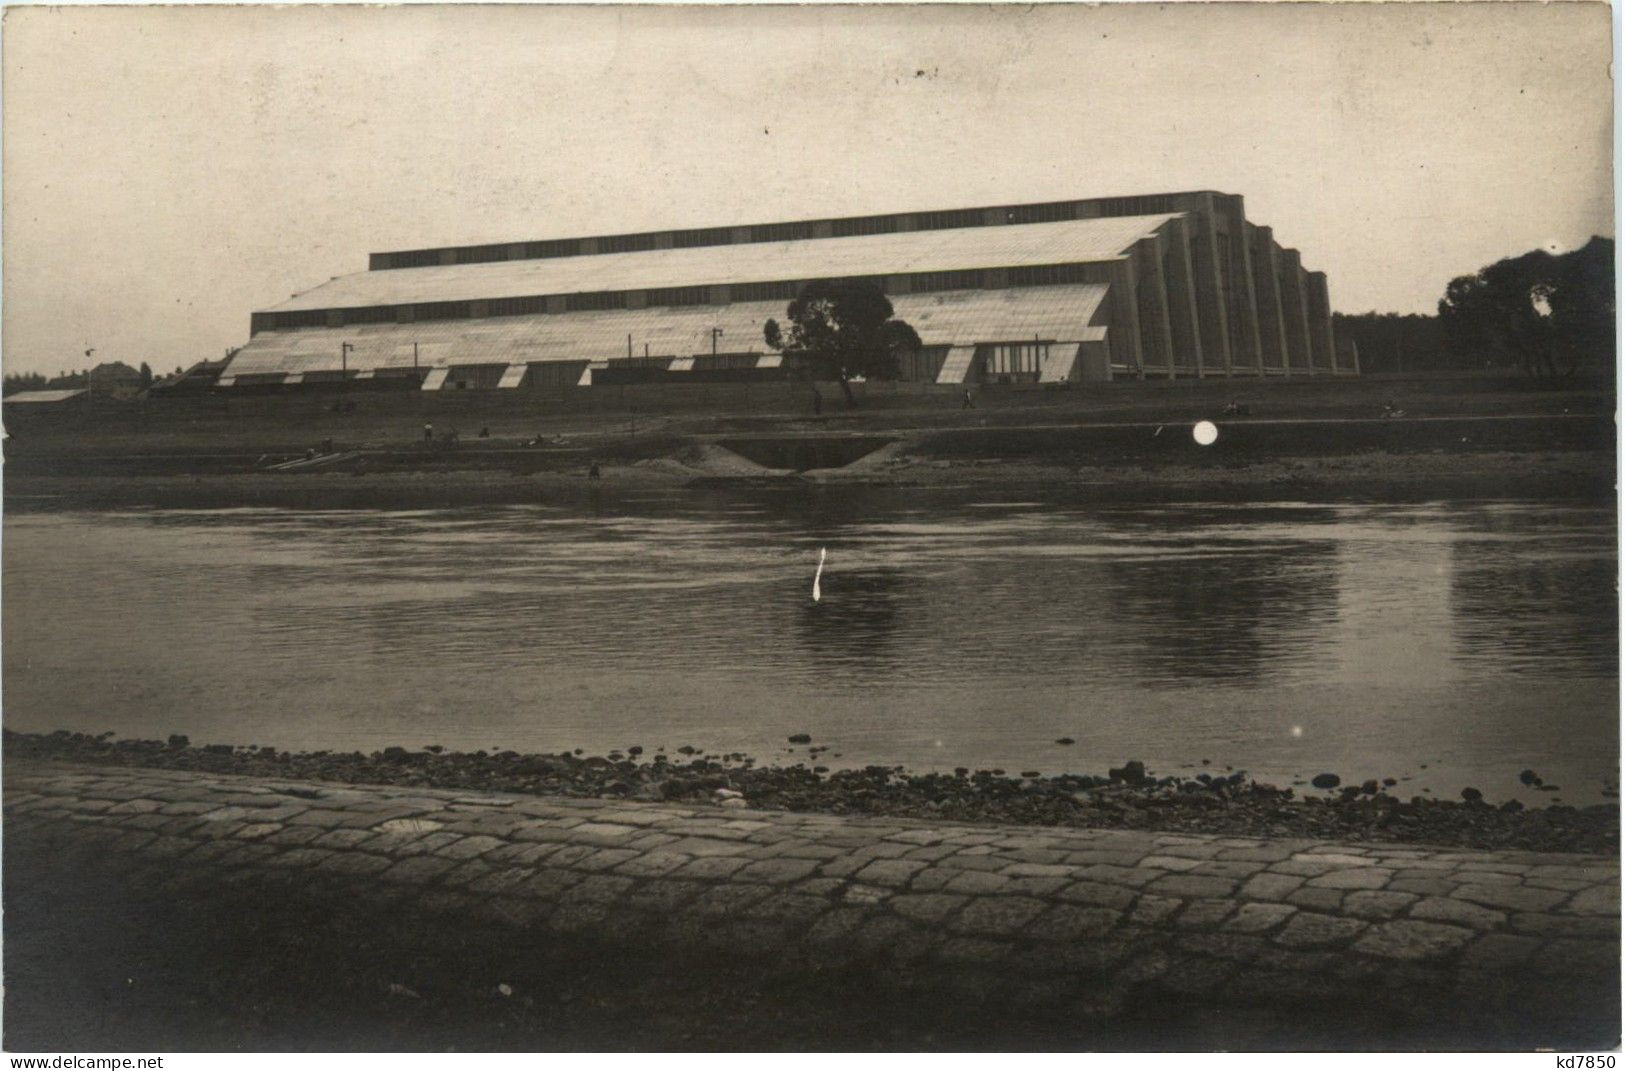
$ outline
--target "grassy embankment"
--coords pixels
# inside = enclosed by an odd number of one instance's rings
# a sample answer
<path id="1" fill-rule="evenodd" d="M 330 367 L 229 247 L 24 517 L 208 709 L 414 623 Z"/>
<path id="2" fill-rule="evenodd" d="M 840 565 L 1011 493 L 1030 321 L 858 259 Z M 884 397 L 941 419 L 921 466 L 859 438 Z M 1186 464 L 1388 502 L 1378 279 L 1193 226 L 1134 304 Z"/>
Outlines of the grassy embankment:
<path id="1" fill-rule="evenodd" d="M 1065 391 L 985 390 L 973 410 L 960 408 L 959 394 L 874 391 L 848 411 L 826 390 L 826 412 L 815 419 L 797 384 L 716 395 L 580 391 L 564 399 L 482 393 L 445 397 L 392 394 L 355 395 L 349 409 L 331 394 L 164 399 L 8 414 L 7 502 L 14 507 L 169 505 L 424 506 L 557 500 L 617 487 L 673 486 L 779 479 L 933 487 L 1014 485 L 1126 498 L 1438 497 L 1541 494 L 1598 498 L 1612 495 L 1614 467 L 1613 393 L 1602 389 L 1551 390 L 1517 380 L 1415 378 L 1119 384 Z M 1219 422 L 1219 442 L 1205 448 L 1191 441 L 1190 425 L 1201 418 Z M 271 467 L 329 447 L 337 457 L 282 472 Z M 440 437 L 457 427 L 459 443 L 424 442 L 424 423 Z M 1241 415 L 1222 412 L 1231 402 L 1246 407 Z M 848 465 L 865 447 L 884 447 Z"/>

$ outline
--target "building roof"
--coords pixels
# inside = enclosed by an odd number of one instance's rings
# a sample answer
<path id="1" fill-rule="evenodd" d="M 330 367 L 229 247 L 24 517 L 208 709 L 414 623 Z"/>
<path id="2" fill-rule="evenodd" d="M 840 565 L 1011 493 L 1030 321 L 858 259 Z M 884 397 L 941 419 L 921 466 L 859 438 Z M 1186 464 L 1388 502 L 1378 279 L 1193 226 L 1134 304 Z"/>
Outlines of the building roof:
<path id="1" fill-rule="evenodd" d="M 52 390 L 41 390 L 23 391 L 4 396 L 3 403 L 41 404 L 62 402 L 85 394 L 85 389 L 54 389 Z"/>
<path id="2" fill-rule="evenodd" d="M 336 278 L 264 311 L 278 312 L 624 290 L 1092 262 L 1116 259 L 1178 214 L 1166 214 L 883 234 L 851 237 L 743 244 L 361 272 Z"/>
<path id="3" fill-rule="evenodd" d="M 345 365 L 352 371 L 413 367 L 415 342 L 420 367 L 608 359 L 626 356 L 629 335 L 634 356 L 668 357 L 686 357 L 712 352 L 711 329 L 723 329 L 716 347 L 723 352 L 764 352 L 763 325 L 768 318 L 784 318 L 786 301 L 769 301 L 710 306 L 666 307 L 608 311 L 260 332 L 238 351 L 225 375 L 233 376 L 339 370 L 341 344 L 352 346 Z M 896 295 L 891 298 L 896 316 L 913 325 L 925 345 L 956 345 L 1037 339 L 1081 341 L 1107 294 L 1104 283 Z M 411 269 L 377 274 L 411 274 Z"/>

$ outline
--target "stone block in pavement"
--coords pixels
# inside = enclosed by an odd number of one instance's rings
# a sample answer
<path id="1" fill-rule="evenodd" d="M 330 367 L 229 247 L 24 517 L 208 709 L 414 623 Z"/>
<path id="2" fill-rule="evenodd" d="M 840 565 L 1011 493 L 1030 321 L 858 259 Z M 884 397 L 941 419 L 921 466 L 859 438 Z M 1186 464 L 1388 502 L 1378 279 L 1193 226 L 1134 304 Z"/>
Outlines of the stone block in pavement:
<path id="1" fill-rule="evenodd" d="M 909 894 L 894 896 L 887 901 L 887 906 L 899 914 L 914 921 L 927 924 L 939 923 L 969 902 L 969 896 L 933 893 L 929 894 Z"/>
<path id="2" fill-rule="evenodd" d="M 1265 872 L 1256 875 L 1245 882 L 1240 888 L 1239 895 L 1245 900 L 1282 901 L 1303 885 L 1306 879 L 1301 876 Z"/>
<path id="3" fill-rule="evenodd" d="M 1496 929 L 1506 922 L 1507 916 L 1504 912 L 1485 907 L 1471 902 L 1450 897 L 1429 897 L 1418 901 L 1409 912 L 1411 918 L 1464 925 L 1476 930 L 1488 931 Z"/>
<path id="4" fill-rule="evenodd" d="M 1274 936 L 1274 941 L 1285 947 L 1295 949 L 1335 946 L 1344 944 L 1365 930 L 1368 924 L 1360 920 L 1300 910 Z"/>
<path id="5" fill-rule="evenodd" d="M 1445 957 L 1457 951 L 1475 936 L 1474 931 L 1464 927 L 1418 920 L 1396 920 L 1376 924 L 1353 945 L 1354 951 L 1395 960 L 1418 961 Z"/>
<path id="6" fill-rule="evenodd" d="M 949 921 L 948 928 L 957 933 L 1011 937 L 1026 926 L 1045 909 L 1044 901 L 1023 897 L 987 897 L 974 900 Z"/>
<path id="7" fill-rule="evenodd" d="M 1369 866 L 1336 870 L 1308 879 L 1307 886 L 1313 888 L 1325 888 L 1347 890 L 1375 890 L 1384 888 L 1394 872 L 1388 869 Z"/>
<path id="8" fill-rule="evenodd" d="M 1223 929 L 1241 933 L 1262 933 L 1279 925 L 1299 910 L 1295 906 L 1272 902 L 1244 902 L 1238 907 L 1233 915 L 1224 922 Z"/>
<path id="9" fill-rule="evenodd" d="M 1594 886 L 1576 892 L 1570 901 L 1560 908 L 1562 912 L 1585 915 L 1601 915 L 1619 917 L 1621 910 L 1621 900 L 1620 885 L 1616 884 Z"/>
<path id="10" fill-rule="evenodd" d="M 1028 937 L 1046 941 L 1071 942 L 1086 938 L 1097 938 L 1109 932 L 1122 921 L 1122 914 L 1114 909 L 1066 904 L 1059 904 L 1050 907 L 1028 925 L 1025 932 Z"/>
<path id="11" fill-rule="evenodd" d="M 1393 891 L 1360 889 L 1349 892 L 1344 896 L 1341 906 L 1344 913 L 1366 919 L 1385 919 L 1397 917 L 1419 899 L 1413 894 Z"/>
<path id="12" fill-rule="evenodd" d="M 1474 883 L 1457 886 L 1450 895 L 1455 898 L 1491 907 L 1523 912 L 1541 912 L 1549 910 L 1569 897 L 1564 892 L 1518 885 L 1482 884 Z"/>
<path id="13" fill-rule="evenodd" d="M 1145 887 L 1145 891 L 1154 895 L 1187 898 L 1210 898 L 1229 897 L 1235 893 L 1238 883 L 1231 879 L 1183 874 L 1170 874 L 1151 881 Z"/>
<path id="14" fill-rule="evenodd" d="M 1056 891 L 1056 897 L 1065 901 L 1096 906 L 1124 909 L 1135 902 L 1137 894 L 1131 889 L 1120 885 L 1113 885 L 1090 881 L 1072 882 Z"/>

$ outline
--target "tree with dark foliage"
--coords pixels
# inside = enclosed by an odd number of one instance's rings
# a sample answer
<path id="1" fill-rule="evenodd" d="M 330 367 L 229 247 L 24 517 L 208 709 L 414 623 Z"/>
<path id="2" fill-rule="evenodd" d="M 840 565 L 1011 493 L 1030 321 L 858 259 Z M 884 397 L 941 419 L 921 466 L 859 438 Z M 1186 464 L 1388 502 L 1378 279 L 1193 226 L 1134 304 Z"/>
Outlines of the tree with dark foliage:
<path id="1" fill-rule="evenodd" d="M 860 280 L 824 280 L 808 283 L 786 309 L 787 327 L 770 318 L 763 326 L 767 345 L 807 364 L 818 378 L 838 380 L 848 407 L 856 403 L 848 381 L 854 377 L 893 379 L 898 375 L 900 354 L 920 348 L 920 337 L 909 324 L 894 318 L 894 307 L 876 285 Z"/>
<path id="2" fill-rule="evenodd" d="M 1596 236 L 1580 249 L 1562 255 L 1536 250 L 1489 265 L 1475 274 L 1453 279 L 1439 305 L 1440 321 L 1448 343 L 1461 354 L 1506 355 L 1532 377 L 1558 381 L 1572 378 L 1581 371 L 1612 372 L 1615 356 L 1614 241 Z"/>
<path id="3" fill-rule="evenodd" d="M 3 381 L 3 394 L 8 395 L 22 391 L 45 389 L 47 382 L 46 376 L 38 373 L 5 374 Z"/>

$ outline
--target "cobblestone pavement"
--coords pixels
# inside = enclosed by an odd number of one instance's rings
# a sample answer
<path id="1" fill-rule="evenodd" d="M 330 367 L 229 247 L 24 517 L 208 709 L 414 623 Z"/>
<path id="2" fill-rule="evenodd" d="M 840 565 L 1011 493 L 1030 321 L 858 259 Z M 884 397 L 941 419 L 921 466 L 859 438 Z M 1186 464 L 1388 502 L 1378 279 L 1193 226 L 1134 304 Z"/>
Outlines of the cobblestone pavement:
<path id="1" fill-rule="evenodd" d="M 1108 1013 L 1143 999 L 1266 1005 L 1383 1006 L 1411 1014 L 1561 1016 L 1595 1013 L 1617 1028 L 1620 918 L 1619 861 L 1606 857 L 1203 835 L 955 824 L 766 811 L 269 780 L 164 770 L 12 763 L 5 768 L 5 838 L 132 867 L 173 893 L 242 898 L 324 892 L 340 903 L 511 929 L 516 940 L 582 936 L 625 948 L 760 957 L 781 970 L 869 970 L 879 981 Z"/>

